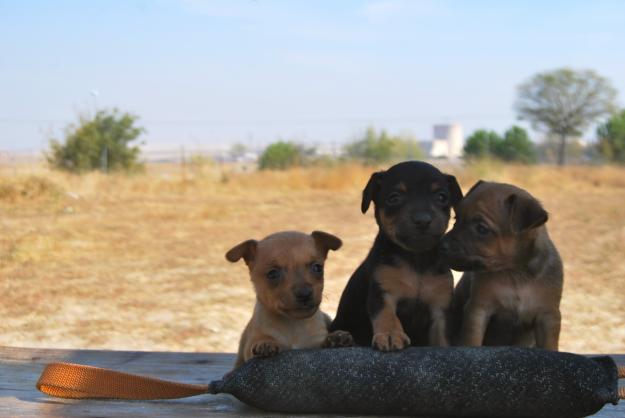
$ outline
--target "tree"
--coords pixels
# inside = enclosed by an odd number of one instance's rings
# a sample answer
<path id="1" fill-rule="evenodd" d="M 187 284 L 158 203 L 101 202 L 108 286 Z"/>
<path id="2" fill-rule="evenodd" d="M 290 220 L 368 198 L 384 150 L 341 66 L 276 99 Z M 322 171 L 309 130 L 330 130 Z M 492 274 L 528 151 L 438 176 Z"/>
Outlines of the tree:
<path id="1" fill-rule="evenodd" d="M 131 146 L 130 143 L 136 140 L 140 134 L 144 132 L 144 128 L 135 126 L 137 117 L 126 113 L 120 113 L 116 108 L 111 111 L 101 110 L 92 118 L 80 116 L 78 125 L 69 125 L 65 130 L 65 138 L 64 142 L 54 139 L 50 140 L 50 151 L 47 157 L 48 162 L 54 167 L 74 172 L 84 172 L 100 168 L 104 171 L 113 170 L 130 170 L 140 167 L 138 160 L 140 150 L 138 146 Z"/>
<path id="2" fill-rule="evenodd" d="M 536 160 L 536 151 L 534 145 L 530 139 L 526 130 L 517 126 L 513 126 L 505 132 L 503 139 L 499 145 L 495 149 L 496 155 L 500 158 L 506 161 L 516 161 L 524 163 L 534 163 Z"/>
<path id="3" fill-rule="evenodd" d="M 570 69 L 564 68 L 553 71 L 536 74 L 518 87 L 518 96 L 515 105 L 519 118 L 529 120 L 534 128 L 559 137 L 558 156 L 558 164 L 562 166 L 565 162 L 566 141 L 569 136 L 580 135 L 594 121 L 598 118 L 613 111 L 615 106 L 616 92 L 609 81 L 591 70 L 577 71 Z"/>
<path id="4" fill-rule="evenodd" d="M 395 160 L 418 159 L 423 158 L 424 154 L 417 141 L 411 138 L 396 136 L 390 136 L 384 129 L 378 133 L 372 126 L 366 129 L 363 137 L 348 144 L 344 147 L 344 152 L 347 158 L 361 160 L 368 164 L 377 164 Z"/>
<path id="5" fill-rule="evenodd" d="M 537 158 L 546 162 L 556 164 L 558 160 L 558 154 L 560 150 L 560 142 L 559 138 L 553 135 L 547 135 L 536 147 Z M 571 162 L 580 163 L 591 157 L 584 155 L 591 150 L 586 149 L 582 141 L 576 138 L 570 138 L 566 141 L 565 152 L 565 158 L 567 162 Z"/>
<path id="6" fill-rule="evenodd" d="M 597 131 L 597 135 L 599 139 L 598 144 L 598 152 L 609 160 L 620 163 L 625 163 L 625 109 L 618 114 L 614 115 L 607 121 L 598 127 Z"/>
<path id="7" fill-rule="evenodd" d="M 495 132 L 481 129 L 476 131 L 468 137 L 464 147 L 464 153 L 467 157 L 472 158 L 470 157 L 482 158 L 495 155 L 496 150 L 500 145 L 502 141 L 501 137 Z"/>
<path id="8" fill-rule="evenodd" d="M 279 141 L 268 146 L 264 151 L 259 160 L 259 167 L 261 170 L 268 169 L 285 169 L 293 166 L 302 164 L 304 157 L 304 152 L 301 147 L 291 142 Z"/>

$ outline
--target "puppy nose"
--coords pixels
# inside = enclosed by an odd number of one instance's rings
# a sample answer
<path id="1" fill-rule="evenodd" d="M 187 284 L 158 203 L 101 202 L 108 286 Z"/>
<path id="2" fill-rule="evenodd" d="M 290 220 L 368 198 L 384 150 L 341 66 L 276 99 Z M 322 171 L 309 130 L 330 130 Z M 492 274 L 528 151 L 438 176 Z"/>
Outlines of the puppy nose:
<path id="1" fill-rule="evenodd" d="M 300 287 L 295 289 L 294 291 L 294 295 L 298 302 L 307 302 L 311 300 L 313 294 L 313 290 L 311 286 L 306 286 L 304 287 Z"/>
<path id="2" fill-rule="evenodd" d="M 414 224 L 420 229 L 424 229 L 428 227 L 432 221 L 432 215 L 427 212 L 416 212 L 412 213 L 411 218 Z"/>

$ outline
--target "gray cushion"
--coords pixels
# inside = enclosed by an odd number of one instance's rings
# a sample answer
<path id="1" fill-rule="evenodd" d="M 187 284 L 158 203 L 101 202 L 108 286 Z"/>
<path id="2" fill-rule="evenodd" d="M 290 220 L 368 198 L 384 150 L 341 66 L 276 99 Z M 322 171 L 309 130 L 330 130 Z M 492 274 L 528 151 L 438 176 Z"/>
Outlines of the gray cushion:
<path id="1" fill-rule="evenodd" d="M 264 410 L 297 413 L 333 413 L 485 417 L 529 417 L 570 418 L 586 416 L 597 412 L 605 403 L 618 403 L 617 382 L 617 369 L 612 359 L 606 356 L 590 358 L 568 353 L 559 353 L 537 349 L 504 347 L 473 348 L 461 347 L 448 348 L 412 347 L 398 352 L 384 353 L 361 347 L 319 350 L 298 350 L 288 351 L 272 358 L 252 359 L 219 381 L 211 382 L 212 393 L 228 393 L 248 404 Z"/>

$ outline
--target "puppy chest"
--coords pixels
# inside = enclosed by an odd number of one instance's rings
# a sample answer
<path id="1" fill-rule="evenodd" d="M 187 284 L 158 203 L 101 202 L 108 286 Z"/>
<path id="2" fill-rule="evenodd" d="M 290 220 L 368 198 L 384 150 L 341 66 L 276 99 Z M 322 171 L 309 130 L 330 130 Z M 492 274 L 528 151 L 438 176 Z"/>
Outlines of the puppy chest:
<path id="1" fill-rule="evenodd" d="M 285 345 L 293 349 L 316 348 L 320 347 L 324 341 L 327 335 L 327 328 L 325 322 L 322 320 L 310 319 L 312 320 L 298 321 L 294 322 L 302 322 L 298 324 L 296 323 L 286 329 L 284 329 L 276 336 L 279 341 Z"/>
<path id="2" fill-rule="evenodd" d="M 499 290 L 498 296 L 502 313 L 515 316 L 522 322 L 528 322 L 533 321 L 540 306 L 540 299 L 537 294 L 536 289 L 528 286 L 512 287 L 514 286 L 507 286 Z"/>
<path id="3" fill-rule="evenodd" d="M 407 266 L 381 266 L 376 271 L 375 278 L 383 292 L 391 296 L 395 301 L 406 300 L 419 300 L 430 305 L 438 305 L 447 306 L 451 298 L 453 290 L 453 279 L 449 276 L 418 273 Z"/>

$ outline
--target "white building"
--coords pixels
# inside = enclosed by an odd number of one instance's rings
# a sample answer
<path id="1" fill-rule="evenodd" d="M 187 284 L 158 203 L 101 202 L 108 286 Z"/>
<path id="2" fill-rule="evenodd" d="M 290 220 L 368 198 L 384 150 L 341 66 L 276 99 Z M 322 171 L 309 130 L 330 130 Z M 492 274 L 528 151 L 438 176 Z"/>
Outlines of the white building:
<path id="1" fill-rule="evenodd" d="M 463 155 L 464 141 L 462 126 L 456 123 L 451 124 L 439 124 L 433 126 L 433 139 L 430 141 L 424 141 L 420 142 L 421 147 L 425 153 L 430 158 L 435 158 L 458 159 Z"/>
<path id="2" fill-rule="evenodd" d="M 432 158 L 439 158 L 456 159 L 461 157 L 463 153 L 464 141 L 462 126 L 456 123 L 450 124 L 442 124 L 434 125 L 433 130 L 433 137 L 429 151 L 429 156 Z"/>

